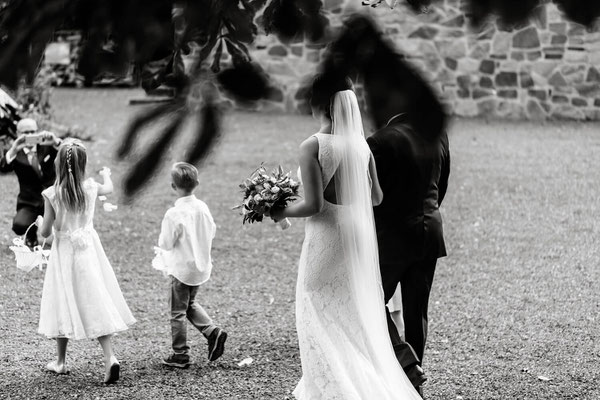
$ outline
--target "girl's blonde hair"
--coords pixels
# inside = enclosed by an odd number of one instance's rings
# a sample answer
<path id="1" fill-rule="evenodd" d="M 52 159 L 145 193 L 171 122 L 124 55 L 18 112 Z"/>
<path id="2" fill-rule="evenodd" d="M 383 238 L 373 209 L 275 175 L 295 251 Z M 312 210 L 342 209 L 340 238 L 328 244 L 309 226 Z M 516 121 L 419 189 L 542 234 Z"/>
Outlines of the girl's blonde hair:
<path id="1" fill-rule="evenodd" d="M 85 178 L 85 172 L 87 161 L 87 156 L 85 148 L 79 139 L 65 139 L 59 147 L 55 163 L 56 176 L 56 180 L 54 185 L 56 194 L 57 201 L 69 211 L 76 212 L 81 212 L 85 211 L 87 204 L 83 185 Z"/>

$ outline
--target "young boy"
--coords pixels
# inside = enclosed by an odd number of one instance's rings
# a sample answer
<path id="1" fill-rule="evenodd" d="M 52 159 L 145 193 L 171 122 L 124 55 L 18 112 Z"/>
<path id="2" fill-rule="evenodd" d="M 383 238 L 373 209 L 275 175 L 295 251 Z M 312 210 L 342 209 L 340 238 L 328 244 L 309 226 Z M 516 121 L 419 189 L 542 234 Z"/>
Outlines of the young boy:
<path id="1" fill-rule="evenodd" d="M 195 300 L 200 285 L 209 279 L 212 267 L 211 258 L 211 245 L 215 235 L 216 227 L 207 205 L 192 194 L 199 183 L 197 169 L 191 164 L 179 162 L 173 165 L 171 172 L 171 185 L 178 196 L 174 206 L 167 211 L 163 220 L 158 243 L 167 272 L 171 277 L 171 292 L 170 296 L 172 343 L 173 354 L 163 360 L 163 364 L 173 367 L 184 368 L 190 366 L 189 349 L 186 338 L 187 334 L 186 318 L 208 339 L 208 359 L 213 362 L 223 354 L 227 333 L 215 325 L 201 305 Z"/>

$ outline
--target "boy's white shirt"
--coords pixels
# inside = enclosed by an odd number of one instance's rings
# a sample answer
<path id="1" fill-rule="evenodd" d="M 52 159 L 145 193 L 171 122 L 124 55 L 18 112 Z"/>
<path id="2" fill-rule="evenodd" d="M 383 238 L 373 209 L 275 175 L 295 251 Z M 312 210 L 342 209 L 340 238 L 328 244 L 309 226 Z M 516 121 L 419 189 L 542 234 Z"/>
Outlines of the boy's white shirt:
<path id="1" fill-rule="evenodd" d="M 159 250 L 157 256 L 153 262 L 154 267 L 165 271 L 186 285 L 197 286 L 207 281 L 210 277 L 212 267 L 211 252 L 212 242 L 216 232 L 216 227 L 208 206 L 193 195 L 177 198 L 174 206 L 167 211 L 163 219 L 158 244 Z"/>

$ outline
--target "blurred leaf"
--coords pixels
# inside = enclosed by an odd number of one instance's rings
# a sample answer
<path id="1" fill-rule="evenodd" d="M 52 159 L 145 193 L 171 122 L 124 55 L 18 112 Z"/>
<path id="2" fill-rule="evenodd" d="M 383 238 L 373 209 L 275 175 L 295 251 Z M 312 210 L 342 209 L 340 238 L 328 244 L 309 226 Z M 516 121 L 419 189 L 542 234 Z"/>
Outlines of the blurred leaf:
<path id="1" fill-rule="evenodd" d="M 217 78 L 223 89 L 239 101 L 243 102 L 254 101 L 268 97 L 272 90 L 268 76 L 262 70 L 258 64 L 247 62 L 236 65 L 232 68 L 227 69 L 218 74 Z"/>
<path id="2" fill-rule="evenodd" d="M 427 12 L 427 10 L 431 3 L 431 0 L 406 0 L 406 1 L 413 10 L 414 11 L 418 13 L 423 13 Z"/>
<path id="3" fill-rule="evenodd" d="M 310 41 L 322 40 L 327 31 L 328 21 L 323 12 L 323 2 L 318 0 L 198 0 L 193 2 L 176 0 L 115 0 L 93 1 L 69 0 L 37 0 L 19 1 L 4 1 L 0 18 L 0 82 L 14 89 L 22 77 L 32 78 L 39 65 L 42 54 L 37 49 L 51 38 L 53 32 L 65 20 L 72 28 L 81 30 L 85 43 L 80 66 L 90 80 L 93 75 L 106 71 L 122 71 L 131 61 L 142 64 L 165 58 L 174 51 L 188 52 L 190 40 L 202 47 L 201 60 L 205 59 L 213 50 L 225 26 L 233 41 L 240 43 L 251 43 L 258 32 L 253 20 L 258 12 L 265 7 L 262 20 L 266 33 L 274 33 L 283 41 L 306 39 Z M 547 0 L 465 0 L 461 7 L 475 24 L 482 24 L 490 15 L 498 15 L 504 24 L 524 24 L 537 7 L 546 5 Z M 592 29 L 600 14 L 600 1 L 578 0 L 554 0 L 570 19 Z M 417 12 L 429 4 L 430 0 L 405 0 Z M 109 39 L 114 43 L 109 51 L 104 46 Z M 171 15 L 174 7 L 182 12 Z"/>
<path id="4" fill-rule="evenodd" d="M 225 39 L 226 47 L 228 52 L 231 56 L 234 67 L 242 66 L 249 63 L 250 59 L 249 55 L 241 49 L 241 43 L 234 42 L 231 38 L 227 37 Z"/>
<path id="5" fill-rule="evenodd" d="M 329 24 L 329 20 L 326 16 L 319 13 L 311 17 L 306 19 L 305 26 L 305 33 L 306 39 L 310 42 L 317 42 L 324 38 L 326 33 L 326 29 Z"/>
<path id="6" fill-rule="evenodd" d="M 222 53 L 223 45 L 223 40 L 219 40 L 219 44 L 218 44 L 216 49 L 215 52 L 212 65 L 211 64 L 211 69 L 214 73 L 218 73 L 220 70 L 220 65 Z"/>
<path id="7" fill-rule="evenodd" d="M 218 34 L 213 34 L 215 35 L 210 36 L 208 41 L 205 43 L 200 52 L 199 55 L 197 62 L 202 63 L 209 55 L 211 53 L 219 38 Z"/>
<path id="8" fill-rule="evenodd" d="M 242 2 L 246 4 L 246 8 L 251 9 L 253 10 L 255 14 L 261 9 L 264 7 L 267 2 L 267 0 L 252 0 L 250 1 L 246 0 L 242 0 Z"/>
<path id="9" fill-rule="evenodd" d="M 190 148 L 186 156 L 186 162 L 193 164 L 196 164 L 207 156 L 214 145 L 220 133 L 220 114 L 216 105 L 211 102 L 207 102 L 202 107 L 199 118 L 199 130 L 195 136 L 194 142 Z"/>
<path id="10" fill-rule="evenodd" d="M 128 173 L 124 181 L 124 192 L 125 196 L 129 197 L 140 189 L 151 177 L 160 165 L 166 150 L 177 134 L 186 116 L 186 109 L 182 107 L 173 113 L 172 119 L 162 133 L 158 140 L 149 146 L 144 155 L 139 159 Z"/>
<path id="11" fill-rule="evenodd" d="M 98 41 L 89 41 L 82 49 L 77 71 L 90 81 L 103 72 L 108 72 L 119 75 L 125 75 L 130 66 L 129 55 L 118 49 L 109 49 L 103 48 L 102 43 Z"/>
<path id="12" fill-rule="evenodd" d="M 235 45 L 245 54 L 248 60 L 251 60 L 251 55 L 248 49 L 244 43 L 237 41 L 235 41 Z"/>
<path id="13" fill-rule="evenodd" d="M 296 0 L 297 3 L 300 10 L 304 16 L 304 31 L 306 39 L 312 42 L 318 41 L 323 38 L 327 27 L 329 24 L 329 20 L 323 13 L 323 2 L 320 0 Z"/>
<path id="14" fill-rule="evenodd" d="M 257 26 L 253 23 L 254 11 L 252 8 L 240 8 L 237 4 L 233 4 L 224 11 L 224 24 L 230 35 L 239 41 L 251 44 L 258 31 Z"/>
<path id="15" fill-rule="evenodd" d="M 173 102 L 163 103 L 156 106 L 153 106 L 138 114 L 133 120 L 124 135 L 122 142 L 117 151 L 117 156 L 121 159 L 130 153 L 134 143 L 142 128 L 163 117 L 171 114 L 182 107 L 181 101 L 174 100 Z"/>
<path id="16" fill-rule="evenodd" d="M 49 41 L 55 28 L 59 25 L 63 18 L 64 7 L 63 0 L 38 1 L 20 2 L 16 1 L 8 2 L 6 8 L 2 10 L 2 17 L 0 21 L 0 82 L 12 89 L 16 89 L 21 78 L 25 76 L 31 84 L 43 56 L 43 51 L 32 51 Z M 36 10 L 35 14 L 31 12 L 32 8 Z"/>
<path id="17" fill-rule="evenodd" d="M 470 0 L 467 4 L 467 12 L 473 25 L 478 26 L 485 22 L 490 15 L 497 15 L 502 23 L 510 26 L 527 21 L 531 16 L 535 8 L 541 4 L 541 0 L 504 0 L 500 1 L 496 0 Z"/>
<path id="18" fill-rule="evenodd" d="M 377 127 L 383 127 L 393 115 L 403 112 L 407 113 L 411 123 L 424 135 L 438 136 L 445 129 L 446 113 L 429 83 L 398 54 L 391 43 L 385 40 L 374 22 L 366 16 L 357 14 L 346 22 L 338 38 L 330 45 L 330 49 L 322 63 L 321 70 L 325 77 L 329 77 L 332 82 L 339 77 L 358 75 L 363 84 L 370 112 Z"/>
<path id="19" fill-rule="evenodd" d="M 570 19 L 591 28 L 598 22 L 597 19 L 600 18 L 600 1 L 596 0 L 554 0 L 562 11 L 565 12 L 566 16 Z"/>
<path id="20" fill-rule="evenodd" d="M 278 0 L 273 0 L 265 10 L 263 16 L 264 29 L 267 34 L 274 33 L 276 34 L 280 41 L 286 43 L 298 38 L 302 33 L 303 26 L 301 13 L 294 7 L 292 1 Z"/>
<path id="21" fill-rule="evenodd" d="M 132 62 L 144 63 L 164 58 L 175 50 L 175 39 L 173 22 L 171 17 L 172 1 L 148 0 L 109 0 L 97 2 L 70 0 L 72 14 L 68 16 L 74 26 L 82 31 L 84 49 L 80 58 L 79 70 L 91 80 L 99 73 L 114 70 L 126 70 Z"/>

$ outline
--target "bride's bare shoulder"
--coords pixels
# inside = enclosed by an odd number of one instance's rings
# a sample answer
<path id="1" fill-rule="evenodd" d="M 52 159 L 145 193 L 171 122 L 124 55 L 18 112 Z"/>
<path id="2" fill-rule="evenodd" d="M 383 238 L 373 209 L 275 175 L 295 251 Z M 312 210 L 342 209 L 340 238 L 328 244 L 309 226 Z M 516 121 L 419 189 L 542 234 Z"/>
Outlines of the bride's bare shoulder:
<path id="1" fill-rule="evenodd" d="M 303 141 L 300 145 L 300 149 L 302 153 L 307 154 L 311 154 L 316 155 L 318 154 L 319 146 L 318 138 L 316 136 L 312 135 Z"/>

